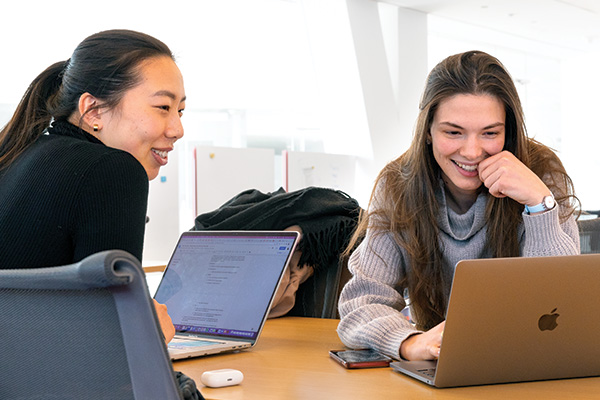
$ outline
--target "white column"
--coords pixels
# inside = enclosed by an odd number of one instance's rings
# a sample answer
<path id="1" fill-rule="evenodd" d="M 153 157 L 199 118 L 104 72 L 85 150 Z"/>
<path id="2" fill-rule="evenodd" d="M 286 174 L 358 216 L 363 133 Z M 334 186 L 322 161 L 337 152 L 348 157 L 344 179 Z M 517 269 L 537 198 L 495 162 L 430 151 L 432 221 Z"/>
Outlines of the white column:
<path id="1" fill-rule="evenodd" d="M 371 186 L 377 174 L 383 166 L 403 153 L 410 144 L 418 111 L 418 105 L 427 74 L 427 14 L 384 4 L 380 11 L 379 2 L 367 0 L 346 0 L 363 95 L 374 159 L 360 159 L 357 174 L 357 187 Z"/>

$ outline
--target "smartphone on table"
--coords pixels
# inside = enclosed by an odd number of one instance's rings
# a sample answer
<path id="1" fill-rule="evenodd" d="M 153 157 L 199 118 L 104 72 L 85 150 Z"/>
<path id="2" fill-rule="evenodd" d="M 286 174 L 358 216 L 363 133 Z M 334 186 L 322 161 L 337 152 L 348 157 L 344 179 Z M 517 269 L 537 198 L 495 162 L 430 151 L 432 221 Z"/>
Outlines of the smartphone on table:
<path id="1" fill-rule="evenodd" d="M 333 350 L 329 351 L 330 357 L 346 368 L 350 369 L 384 367 L 388 367 L 391 361 L 394 361 L 391 358 L 376 351 L 371 349 L 359 349 L 357 350 Z"/>

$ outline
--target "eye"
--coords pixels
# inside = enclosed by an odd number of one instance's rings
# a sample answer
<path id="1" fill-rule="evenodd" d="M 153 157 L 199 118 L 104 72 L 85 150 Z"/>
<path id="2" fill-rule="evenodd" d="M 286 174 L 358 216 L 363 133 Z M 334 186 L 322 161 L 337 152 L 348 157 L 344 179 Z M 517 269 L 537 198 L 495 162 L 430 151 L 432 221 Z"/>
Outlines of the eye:
<path id="1" fill-rule="evenodd" d="M 500 133 L 496 131 L 488 131 L 483 133 L 485 134 L 483 135 L 488 136 L 496 136 Z"/>
<path id="2" fill-rule="evenodd" d="M 168 105 L 161 105 L 163 106 L 159 106 L 155 107 L 161 110 L 169 112 L 168 111 L 170 110 L 170 106 Z"/>
<path id="3" fill-rule="evenodd" d="M 458 131 L 445 131 L 446 134 L 452 136 L 460 135 L 460 132 Z"/>
<path id="4" fill-rule="evenodd" d="M 178 113 L 180 117 L 184 115 L 183 114 L 185 110 L 186 109 L 182 109 L 178 110 Z"/>

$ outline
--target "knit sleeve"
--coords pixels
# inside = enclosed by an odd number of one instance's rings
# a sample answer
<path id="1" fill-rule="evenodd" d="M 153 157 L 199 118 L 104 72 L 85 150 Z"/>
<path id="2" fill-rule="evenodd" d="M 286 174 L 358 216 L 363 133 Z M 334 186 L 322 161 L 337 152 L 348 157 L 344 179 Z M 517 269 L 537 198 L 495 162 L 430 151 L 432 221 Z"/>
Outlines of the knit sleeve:
<path id="1" fill-rule="evenodd" d="M 545 256 L 568 255 L 580 254 L 580 241 L 578 228 L 574 216 L 571 216 L 561 224 L 559 220 L 559 205 L 553 209 L 537 215 L 530 215 L 524 211 L 523 216 L 524 235 L 521 241 L 521 254 L 526 257 Z"/>
<path id="2" fill-rule="evenodd" d="M 401 290 L 396 286 L 406 268 L 398 266 L 404 263 L 403 257 L 397 246 L 389 234 L 381 234 L 375 235 L 367 234 L 365 239 L 351 256 L 348 266 L 353 276 L 345 286 L 340 296 L 339 309 L 341 320 L 337 330 L 340 338 L 349 348 L 371 348 L 398 359 L 400 346 L 403 340 L 416 331 L 414 327 L 400 311 L 406 306 Z"/>
<path id="3" fill-rule="evenodd" d="M 414 327 L 401 312 L 406 305 L 403 295 L 404 289 L 397 285 L 403 279 L 407 268 L 406 256 L 395 241 L 391 233 L 368 229 L 365 238 L 350 257 L 348 264 L 352 277 L 344 287 L 341 293 L 339 303 L 340 322 L 338 326 L 338 334 L 343 343 L 351 348 L 371 348 L 397 359 L 401 358 L 399 353 L 401 342 L 416 331 Z M 370 211 L 377 209 L 383 202 L 380 182 L 370 205 Z"/>
<path id="4" fill-rule="evenodd" d="M 71 215 L 72 236 L 74 253 L 74 263 L 89 255 L 103 250 L 118 249 L 129 252 L 141 261 L 142 257 L 149 183 L 147 174 L 141 164 L 131 155 L 123 151 L 115 150 L 105 154 L 83 172 Z"/>
<path id="5" fill-rule="evenodd" d="M 578 226 L 574 215 L 571 214 L 565 221 L 561 216 L 565 215 L 568 211 L 559 201 L 556 206 L 551 210 L 543 213 L 531 215 L 524 211 L 522 215 L 523 219 L 523 225 L 519 233 L 520 241 L 521 256 L 529 257 L 544 256 L 569 255 L 580 254 L 580 239 Z M 555 198 L 563 198 L 569 195 L 570 191 L 562 184 L 563 180 L 562 176 L 559 174 L 546 173 L 543 177 L 543 181 L 552 191 Z"/>

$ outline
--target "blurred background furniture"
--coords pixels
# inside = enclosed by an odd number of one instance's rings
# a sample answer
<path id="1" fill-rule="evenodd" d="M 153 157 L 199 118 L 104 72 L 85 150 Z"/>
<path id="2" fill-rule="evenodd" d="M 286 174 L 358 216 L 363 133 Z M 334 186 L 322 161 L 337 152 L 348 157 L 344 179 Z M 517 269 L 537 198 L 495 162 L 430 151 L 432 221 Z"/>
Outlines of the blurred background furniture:
<path id="1" fill-rule="evenodd" d="M 598 216 L 600 211 L 585 211 L 584 214 L 585 218 L 581 218 L 577 221 L 580 235 L 580 245 L 582 254 L 591 253 L 600 253 L 600 219 Z"/>

